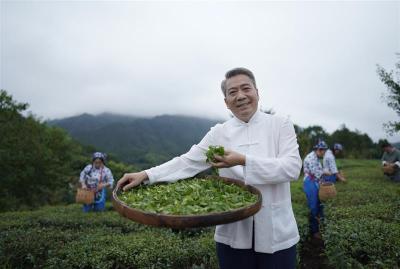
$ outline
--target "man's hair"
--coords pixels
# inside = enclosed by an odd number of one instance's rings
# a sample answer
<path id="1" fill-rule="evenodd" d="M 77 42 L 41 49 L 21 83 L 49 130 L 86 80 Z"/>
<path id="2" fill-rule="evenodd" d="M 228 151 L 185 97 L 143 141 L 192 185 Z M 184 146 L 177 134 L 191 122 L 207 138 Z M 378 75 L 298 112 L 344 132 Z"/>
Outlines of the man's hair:
<path id="1" fill-rule="evenodd" d="M 242 67 L 238 67 L 230 70 L 225 74 L 225 78 L 222 82 L 221 85 L 221 89 L 225 97 L 226 95 L 226 81 L 230 78 L 239 75 L 245 75 L 250 78 L 255 88 L 257 89 L 255 78 L 253 73 L 248 69 Z"/>
<path id="2" fill-rule="evenodd" d="M 383 140 L 381 143 L 381 148 L 389 147 L 393 147 L 392 146 L 387 140 Z"/>

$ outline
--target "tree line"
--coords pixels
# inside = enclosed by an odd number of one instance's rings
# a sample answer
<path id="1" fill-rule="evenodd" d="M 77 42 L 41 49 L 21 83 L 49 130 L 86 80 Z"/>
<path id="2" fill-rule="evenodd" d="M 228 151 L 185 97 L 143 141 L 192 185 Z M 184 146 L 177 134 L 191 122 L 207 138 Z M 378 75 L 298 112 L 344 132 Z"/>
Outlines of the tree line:
<path id="1" fill-rule="evenodd" d="M 295 129 L 300 149 L 300 155 L 304 158 L 312 149 L 319 139 L 323 140 L 332 148 L 334 143 L 338 143 L 343 144 L 344 150 L 339 157 L 363 159 L 376 159 L 381 157 L 381 144 L 386 140 L 381 139 L 376 143 L 365 133 L 363 133 L 357 130 L 353 131 L 348 128 L 343 124 L 331 134 L 325 131 L 323 127 L 316 125 L 303 128 L 295 124 Z"/>
<path id="2" fill-rule="evenodd" d="M 73 203 L 79 172 L 90 160 L 91 154 L 96 150 L 92 147 L 81 145 L 70 137 L 63 129 L 56 127 L 50 127 L 31 114 L 23 115 L 29 104 L 16 102 L 5 90 L 0 90 L 0 211 L 33 208 L 48 204 Z M 126 171 L 134 171 L 135 167 L 116 161 L 116 157 L 111 156 L 112 161 L 107 163 L 117 179 Z"/>

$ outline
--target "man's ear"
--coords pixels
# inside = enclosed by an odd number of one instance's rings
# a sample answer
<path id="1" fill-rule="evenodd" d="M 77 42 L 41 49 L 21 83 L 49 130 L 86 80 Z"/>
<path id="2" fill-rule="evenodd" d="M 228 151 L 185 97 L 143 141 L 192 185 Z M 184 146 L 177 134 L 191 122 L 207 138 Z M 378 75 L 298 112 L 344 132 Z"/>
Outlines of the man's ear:
<path id="1" fill-rule="evenodd" d="M 258 88 L 255 88 L 257 93 L 258 101 L 260 99 L 259 92 Z"/>
<path id="2" fill-rule="evenodd" d="M 227 104 L 227 100 L 228 99 L 224 98 L 225 103 L 227 108 L 230 109 L 228 103 Z"/>

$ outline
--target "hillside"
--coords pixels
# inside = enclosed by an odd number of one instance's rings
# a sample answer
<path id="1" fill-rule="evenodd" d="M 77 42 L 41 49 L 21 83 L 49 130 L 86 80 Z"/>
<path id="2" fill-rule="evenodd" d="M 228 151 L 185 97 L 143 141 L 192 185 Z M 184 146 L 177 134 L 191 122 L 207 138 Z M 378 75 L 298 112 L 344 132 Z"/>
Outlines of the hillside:
<path id="1" fill-rule="evenodd" d="M 61 119 L 49 121 L 48 124 L 58 126 L 64 128 L 73 137 L 80 142 L 86 145 L 92 145 L 98 149 L 115 155 L 122 161 L 133 164 L 141 168 L 146 168 L 166 161 L 189 150 L 194 143 L 198 143 L 211 127 L 219 121 L 186 116 L 164 115 L 150 118 L 136 117 L 104 113 L 99 115 L 84 114 L 77 116 Z"/>

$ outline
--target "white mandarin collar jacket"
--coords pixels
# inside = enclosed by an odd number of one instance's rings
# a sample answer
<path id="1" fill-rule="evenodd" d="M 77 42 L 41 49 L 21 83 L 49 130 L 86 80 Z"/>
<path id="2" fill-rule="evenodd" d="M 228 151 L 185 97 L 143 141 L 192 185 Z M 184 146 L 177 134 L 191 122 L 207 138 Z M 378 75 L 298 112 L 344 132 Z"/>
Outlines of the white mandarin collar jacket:
<path id="1" fill-rule="evenodd" d="M 232 223 L 217 226 L 214 237 L 217 242 L 223 243 L 239 249 L 250 249 L 252 245 L 253 221 L 254 219 L 254 246 L 256 252 L 271 253 L 288 248 L 299 242 L 299 235 L 291 204 L 290 181 L 295 180 L 299 177 L 302 164 L 298 149 L 296 136 L 293 125 L 289 119 L 257 111 L 247 123 L 234 117 L 224 123 L 213 126 L 198 145 L 193 145 L 188 152 L 159 166 L 146 170 L 151 183 L 163 181 L 171 181 L 191 177 L 211 166 L 206 161 L 205 153 L 210 145 L 220 145 L 245 155 L 247 160 L 245 166 L 236 166 L 229 168 L 218 169 L 220 176 L 242 180 L 247 184 L 253 185 L 261 191 L 263 200 L 261 210 L 252 217 Z"/>

